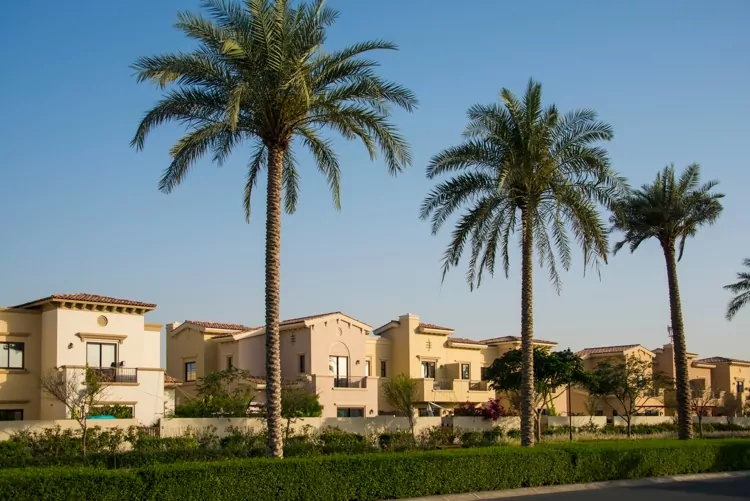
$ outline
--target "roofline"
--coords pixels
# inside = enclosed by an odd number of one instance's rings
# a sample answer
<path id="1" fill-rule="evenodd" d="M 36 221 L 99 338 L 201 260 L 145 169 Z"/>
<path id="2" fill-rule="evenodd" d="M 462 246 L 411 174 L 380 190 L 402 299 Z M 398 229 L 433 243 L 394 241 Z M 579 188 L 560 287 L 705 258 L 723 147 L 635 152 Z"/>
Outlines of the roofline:
<path id="1" fill-rule="evenodd" d="M 9 310 L 27 310 L 52 303 L 74 303 L 98 305 L 109 307 L 118 307 L 129 308 L 135 310 L 144 310 L 144 312 L 155 310 L 157 305 L 153 303 L 140 302 L 137 305 L 117 302 L 104 302 L 64 298 L 57 298 L 52 295 L 46 297 L 5 308 Z M 110 298 L 114 300 L 119 298 Z"/>
<path id="2" fill-rule="evenodd" d="M 373 330 L 373 334 L 377 335 L 381 334 L 381 333 L 396 327 L 400 325 L 400 322 L 396 320 L 392 320 L 387 323 Z"/>
<path id="3" fill-rule="evenodd" d="M 360 321 L 341 312 L 332 312 L 334 313 L 324 314 L 319 316 L 315 316 L 291 323 L 280 322 L 279 327 L 279 331 L 283 331 L 301 327 L 309 327 L 323 319 L 335 316 L 339 316 L 344 317 L 351 321 L 351 323 L 356 325 L 366 331 L 373 329 L 370 325 Z M 232 337 L 236 340 L 244 339 L 257 336 L 265 333 L 265 326 L 259 327 L 244 331 L 237 332 L 232 334 Z"/>

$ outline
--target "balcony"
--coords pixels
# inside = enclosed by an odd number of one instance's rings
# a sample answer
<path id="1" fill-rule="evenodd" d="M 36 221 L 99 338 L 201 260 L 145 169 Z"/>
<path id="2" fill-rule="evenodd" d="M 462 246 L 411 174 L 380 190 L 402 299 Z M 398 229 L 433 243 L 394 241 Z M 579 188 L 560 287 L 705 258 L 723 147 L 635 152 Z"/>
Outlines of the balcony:
<path id="1" fill-rule="evenodd" d="M 138 382 L 137 372 L 136 368 L 113 367 L 111 368 L 89 368 L 96 376 L 99 382 L 105 384 L 116 384 L 120 383 L 125 384 L 134 384 Z"/>
<path id="2" fill-rule="evenodd" d="M 469 386 L 468 390 L 471 391 L 477 391 L 486 392 L 490 390 L 488 381 L 469 381 Z"/>
<path id="3" fill-rule="evenodd" d="M 494 391 L 489 388 L 488 382 L 484 381 L 471 381 L 463 379 L 436 379 L 424 378 L 418 380 L 416 400 L 424 402 L 465 402 L 467 401 L 479 403 L 485 402 L 489 399 L 494 397 Z"/>
<path id="4" fill-rule="evenodd" d="M 334 388 L 367 388 L 367 377 L 333 377 L 333 384 Z"/>

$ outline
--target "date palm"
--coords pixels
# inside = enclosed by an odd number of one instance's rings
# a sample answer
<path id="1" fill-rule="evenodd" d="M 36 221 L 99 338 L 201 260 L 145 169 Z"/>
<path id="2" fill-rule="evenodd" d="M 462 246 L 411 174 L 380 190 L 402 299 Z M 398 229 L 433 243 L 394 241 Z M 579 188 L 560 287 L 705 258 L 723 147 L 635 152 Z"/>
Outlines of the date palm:
<path id="1" fill-rule="evenodd" d="M 675 173 L 674 165 L 667 166 L 657 174 L 655 181 L 629 193 L 618 203 L 612 217 L 612 228 L 624 233 L 624 238 L 614 246 L 613 253 L 617 253 L 626 243 L 633 253 L 646 239 L 655 238 L 660 243 L 666 263 L 671 317 L 672 338 L 674 346 L 676 395 L 678 416 L 678 434 L 681 439 L 691 439 L 693 430 L 690 403 L 690 393 L 685 333 L 681 307 L 677 268 L 677 262 L 682 258 L 687 238 L 695 235 L 701 226 L 714 224 L 723 210 L 719 200 L 724 196 L 711 190 L 719 183 L 715 180 L 700 185 L 700 166 L 692 163 L 678 178 Z"/>
<path id="2" fill-rule="evenodd" d="M 730 302 L 727 308 L 726 316 L 727 320 L 732 320 L 736 313 L 750 302 L 750 272 L 739 272 L 737 275 L 738 282 L 724 286 L 724 289 L 731 292 L 736 295 Z M 749 269 L 750 269 L 750 258 L 743 259 L 743 265 Z"/>
<path id="3" fill-rule="evenodd" d="M 261 170 L 267 170 L 266 209 L 265 296 L 266 362 L 269 455 L 282 458 L 281 386 L 279 348 L 281 193 L 286 213 L 294 213 L 300 184 L 293 150 L 304 146 L 330 186 L 335 208 L 340 208 L 339 188 L 340 166 L 331 141 L 320 134 L 326 131 L 336 132 L 346 139 L 360 140 L 373 160 L 380 149 L 389 172 L 394 175 L 411 162 L 409 148 L 390 121 L 390 104 L 411 111 L 417 103 L 413 93 L 378 76 L 376 62 L 361 56 L 375 50 L 395 50 L 397 46 L 385 41 L 365 41 L 331 52 L 322 51 L 327 29 L 338 17 L 337 11 L 323 6 L 323 0 L 299 3 L 282 0 L 248 0 L 241 4 L 226 0 L 205 0 L 202 5 L 209 15 L 180 12 L 176 26 L 199 45 L 192 51 L 140 58 L 134 65 L 139 82 L 153 81 L 162 89 L 173 86 L 143 118 L 131 144 L 140 150 L 151 130 L 166 122 L 177 122 L 188 129 L 170 150 L 171 160 L 158 186 L 166 194 L 181 183 L 198 159 L 210 153 L 214 162 L 221 165 L 233 151 L 248 141 L 252 146 L 244 192 L 244 209 L 249 222 L 251 197 Z"/>
<path id="4" fill-rule="evenodd" d="M 555 106 L 543 107 L 541 85 L 530 80 L 524 96 L 520 100 L 506 88 L 502 90 L 500 104 L 473 105 L 468 112 L 469 123 L 464 133 L 465 141 L 434 156 L 426 170 L 429 180 L 443 174 L 452 174 L 452 178 L 442 182 L 429 192 L 421 207 L 421 219 L 431 219 L 433 235 L 438 232 L 451 215 L 465 208 L 458 220 L 443 259 L 443 279 L 450 268 L 458 266 L 465 247 L 470 247 L 467 280 L 471 290 L 481 285 L 484 271 L 494 275 L 497 253 L 501 256 L 506 278 L 509 272 L 510 236 L 520 229 L 522 283 L 521 297 L 522 371 L 521 385 L 522 444 L 533 446 L 533 322 L 532 279 L 534 247 L 541 264 L 547 266 L 550 279 L 559 293 L 561 284 L 557 263 L 567 270 L 572 262 L 570 232 L 583 250 L 584 266 L 606 262 L 608 247 L 607 229 L 598 210 L 598 204 L 611 205 L 627 184 L 611 170 L 606 150 L 595 143 L 610 140 L 613 134 L 610 125 L 598 120 L 595 111 L 584 109 L 561 114 Z"/>

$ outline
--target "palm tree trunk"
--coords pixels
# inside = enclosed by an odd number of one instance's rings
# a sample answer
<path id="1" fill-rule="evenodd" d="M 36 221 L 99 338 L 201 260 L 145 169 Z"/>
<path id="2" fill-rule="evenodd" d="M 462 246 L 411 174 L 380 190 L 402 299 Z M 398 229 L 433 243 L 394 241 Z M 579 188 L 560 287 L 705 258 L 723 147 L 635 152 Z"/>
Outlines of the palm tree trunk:
<path id="1" fill-rule="evenodd" d="M 533 285 L 533 221 L 532 210 L 528 208 L 522 208 L 522 288 L 521 309 L 522 365 L 521 398 L 521 446 L 532 447 L 534 442 L 534 383 L 533 378 L 534 374 L 533 359 L 533 303 L 532 299 Z"/>
<path id="2" fill-rule="evenodd" d="M 689 377 L 683 319 L 682 314 L 674 243 L 672 242 L 663 245 L 667 269 L 671 317 L 672 337 L 676 378 L 676 395 L 678 419 L 678 438 L 683 440 L 692 439 L 693 433 L 689 395 Z"/>
<path id="3" fill-rule="evenodd" d="M 267 443 L 269 457 L 283 458 L 283 427 L 281 411 L 280 337 L 279 332 L 280 300 L 280 266 L 282 170 L 284 150 L 280 145 L 269 146 L 268 159 L 267 207 L 266 236 L 265 312 L 266 334 L 266 402 L 268 429 Z"/>

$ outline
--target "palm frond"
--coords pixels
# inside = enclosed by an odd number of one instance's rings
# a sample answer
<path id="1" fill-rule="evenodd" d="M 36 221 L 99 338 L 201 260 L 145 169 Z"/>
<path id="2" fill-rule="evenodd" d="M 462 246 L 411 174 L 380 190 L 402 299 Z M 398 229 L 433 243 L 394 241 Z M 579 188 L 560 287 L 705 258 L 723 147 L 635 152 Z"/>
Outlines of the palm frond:
<path id="1" fill-rule="evenodd" d="M 750 272 L 738 272 L 737 275 L 738 282 L 724 286 L 724 289 L 736 295 L 728 304 L 726 316 L 727 320 L 732 320 L 737 313 L 748 304 L 750 303 Z M 742 261 L 744 266 L 750 269 L 750 258 L 746 258 Z"/>

